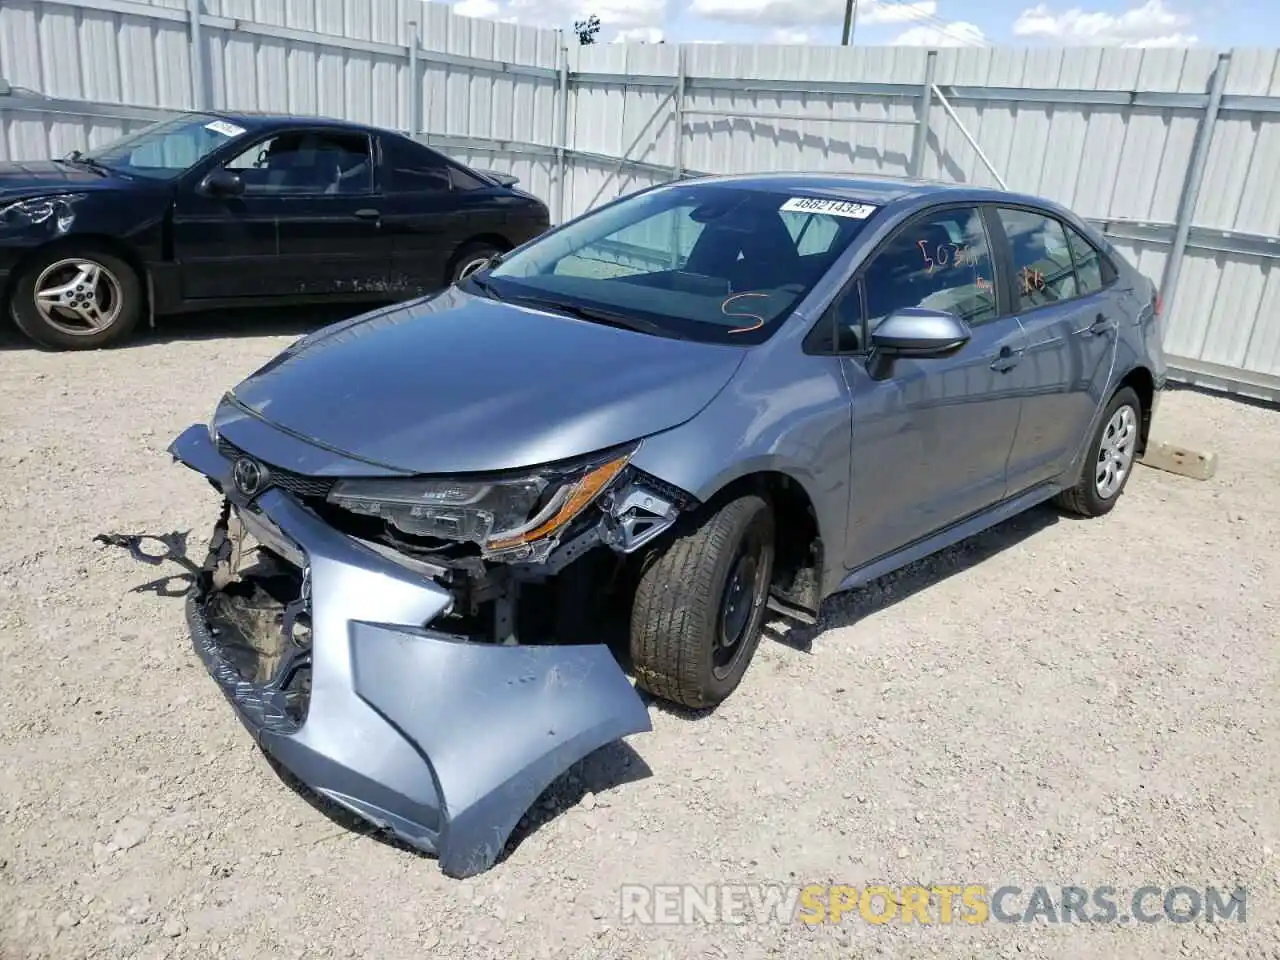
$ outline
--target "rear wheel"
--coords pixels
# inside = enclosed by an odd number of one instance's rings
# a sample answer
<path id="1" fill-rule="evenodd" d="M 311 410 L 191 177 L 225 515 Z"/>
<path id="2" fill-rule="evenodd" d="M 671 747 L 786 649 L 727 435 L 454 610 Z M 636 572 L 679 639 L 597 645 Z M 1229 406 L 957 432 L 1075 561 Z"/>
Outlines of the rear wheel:
<path id="1" fill-rule="evenodd" d="M 638 684 L 657 696 L 691 708 L 710 707 L 722 701 L 737 688 L 757 648 L 765 615 L 774 555 L 774 518 L 769 504 L 757 495 L 744 495 L 723 505 L 694 528 L 658 550 L 641 574 L 632 611 L 629 649 Z"/>
<path id="2" fill-rule="evenodd" d="M 123 340 L 136 325 L 142 314 L 143 300 L 141 284 L 134 270 L 122 260 L 101 250 L 67 245 L 37 256 L 21 273 L 14 284 L 10 305 L 10 312 L 18 328 L 31 339 L 45 346 L 63 349 L 88 349 L 106 346 Z"/>
<path id="3" fill-rule="evenodd" d="M 1142 413 L 1140 400 L 1132 388 L 1124 387 L 1117 391 L 1105 410 L 1091 443 L 1076 484 L 1058 495 L 1054 500 L 1061 508 L 1084 517 L 1098 517 L 1111 511 L 1126 486 L 1136 461 Z"/>
<path id="4" fill-rule="evenodd" d="M 473 242 L 466 244 L 458 250 L 450 262 L 448 283 L 455 284 L 485 266 L 491 258 L 498 255 L 502 252 L 497 246 L 487 242 Z"/>

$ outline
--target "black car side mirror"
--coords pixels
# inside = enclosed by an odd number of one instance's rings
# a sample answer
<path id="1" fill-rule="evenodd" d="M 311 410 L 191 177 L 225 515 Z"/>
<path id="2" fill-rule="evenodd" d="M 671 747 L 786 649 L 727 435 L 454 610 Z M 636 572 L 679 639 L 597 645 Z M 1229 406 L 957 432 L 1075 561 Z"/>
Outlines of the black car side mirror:
<path id="1" fill-rule="evenodd" d="M 895 360 L 900 358 L 921 359 L 943 358 L 953 355 L 965 346 L 971 338 L 971 330 L 964 320 L 950 312 L 920 308 L 903 308 L 892 313 L 881 322 L 871 334 L 868 370 L 874 378 L 881 379 L 889 373 Z"/>
<path id="2" fill-rule="evenodd" d="M 199 192 L 209 196 L 222 197 L 234 197 L 242 195 L 245 189 L 245 185 L 242 178 L 238 173 L 222 168 L 216 168 L 203 178 L 199 186 Z"/>

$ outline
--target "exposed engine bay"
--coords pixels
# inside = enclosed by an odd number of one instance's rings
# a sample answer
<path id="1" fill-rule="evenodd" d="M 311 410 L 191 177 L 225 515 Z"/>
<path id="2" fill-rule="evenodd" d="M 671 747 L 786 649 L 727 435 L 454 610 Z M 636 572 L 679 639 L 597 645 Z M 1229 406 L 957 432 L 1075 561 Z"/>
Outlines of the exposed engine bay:
<path id="1" fill-rule="evenodd" d="M 564 467 L 546 467 L 522 476 L 432 480 L 329 480 L 296 476 L 268 466 L 262 485 L 286 489 L 326 524 L 398 564 L 447 588 L 456 601 L 438 625 L 474 641 L 506 644 L 581 641 L 584 627 L 599 628 L 602 610 L 620 608 L 608 599 L 629 594 L 623 588 L 634 571 L 629 559 L 675 524 L 682 512 L 697 508 L 696 498 L 628 464 L 631 450 L 622 450 Z M 218 441 L 219 452 L 238 462 L 243 453 L 225 440 Z"/>

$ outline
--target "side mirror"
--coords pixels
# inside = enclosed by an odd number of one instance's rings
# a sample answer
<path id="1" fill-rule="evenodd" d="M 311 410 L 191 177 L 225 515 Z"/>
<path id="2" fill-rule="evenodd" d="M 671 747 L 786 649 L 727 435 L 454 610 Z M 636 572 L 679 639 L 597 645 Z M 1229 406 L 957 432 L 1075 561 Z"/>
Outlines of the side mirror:
<path id="1" fill-rule="evenodd" d="M 235 197 L 244 194 L 245 186 L 242 178 L 238 173 L 222 168 L 216 168 L 203 178 L 198 188 L 201 193 L 211 196 L 220 197 Z"/>
<path id="2" fill-rule="evenodd" d="M 921 308 L 905 308 L 893 312 L 876 327 L 870 338 L 871 355 L 870 372 L 878 379 L 886 375 L 895 360 L 900 358 L 921 359 L 941 358 L 953 355 L 968 343 L 972 335 L 969 326 L 958 316 L 950 312 Z"/>

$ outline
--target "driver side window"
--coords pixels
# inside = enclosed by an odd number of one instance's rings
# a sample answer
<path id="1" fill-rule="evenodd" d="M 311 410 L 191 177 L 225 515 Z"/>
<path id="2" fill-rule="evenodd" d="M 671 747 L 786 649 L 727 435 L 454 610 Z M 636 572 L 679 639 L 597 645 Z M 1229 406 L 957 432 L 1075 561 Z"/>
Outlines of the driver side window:
<path id="1" fill-rule="evenodd" d="M 225 165 L 225 169 L 238 173 L 244 181 L 246 195 L 282 196 L 299 195 L 347 195 L 368 193 L 373 191 L 373 166 L 369 139 L 366 135 L 307 131 L 293 131 L 279 134 L 253 145 Z"/>
<path id="2" fill-rule="evenodd" d="M 982 324 L 996 318 L 995 277 L 983 219 L 977 207 L 941 209 L 908 224 L 879 251 L 863 273 L 866 319 L 863 342 L 886 316 L 898 309 L 916 307 L 952 312 L 972 326 Z"/>

